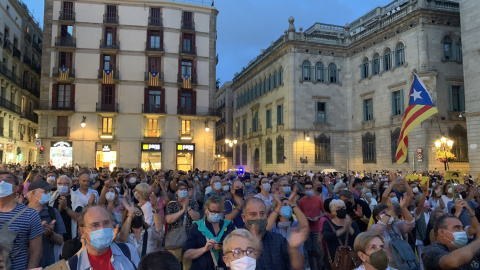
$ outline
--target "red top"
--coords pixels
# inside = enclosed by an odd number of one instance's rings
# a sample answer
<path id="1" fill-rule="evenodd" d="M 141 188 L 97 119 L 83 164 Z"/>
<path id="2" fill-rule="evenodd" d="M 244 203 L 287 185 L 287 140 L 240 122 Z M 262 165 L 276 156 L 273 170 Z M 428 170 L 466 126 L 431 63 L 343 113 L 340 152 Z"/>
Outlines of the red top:
<path id="1" fill-rule="evenodd" d="M 110 261 L 112 257 L 112 252 L 110 248 L 108 248 L 107 252 L 101 255 L 97 256 L 88 253 L 88 256 L 90 264 L 93 270 L 115 270 Z"/>
<path id="2" fill-rule="evenodd" d="M 320 229 L 319 231 L 319 225 L 318 225 L 320 218 L 320 217 L 324 211 L 324 209 L 323 202 L 321 198 L 317 196 L 307 197 L 309 196 L 304 196 L 299 202 L 298 206 L 305 215 L 307 217 L 313 219 L 316 217 L 319 217 L 317 221 L 313 221 L 309 220 L 310 233 L 311 232 L 318 232 L 322 230 Z"/>

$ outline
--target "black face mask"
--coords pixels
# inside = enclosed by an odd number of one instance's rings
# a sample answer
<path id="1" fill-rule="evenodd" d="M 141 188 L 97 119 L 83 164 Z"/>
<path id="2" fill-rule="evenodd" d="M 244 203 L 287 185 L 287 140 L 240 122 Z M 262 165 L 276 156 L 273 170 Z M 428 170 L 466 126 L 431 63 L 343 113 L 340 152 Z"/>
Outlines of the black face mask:
<path id="1" fill-rule="evenodd" d="M 323 188 L 321 187 L 317 187 L 317 190 L 320 194 L 322 192 Z"/>
<path id="2" fill-rule="evenodd" d="M 463 191 L 459 194 L 461 194 L 463 199 L 466 199 L 467 195 L 467 192 L 465 191 Z"/>
<path id="3" fill-rule="evenodd" d="M 131 225 L 132 228 L 139 228 L 143 227 L 143 220 L 142 216 L 139 216 L 135 215 L 132 220 Z"/>
<path id="4" fill-rule="evenodd" d="M 124 177 L 119 177 L 118 179 L 118 183 L 123 184 L 124 180 Z"/>
<path id="5" fill-rule="evenodd" d="M 345 219 L 347 214 L 347 210 L 344 208 L 340 209 L 339 208 L 336 212 L 336 216 L 340 219 Z"/>
<path id="6" fill-rule="evenodd" d="M 235 190 L 235 195 L 241 197 L 245 196 L 244 195 L 244 189 L 242 188 L 238 189 Z"/>
<path id="7" fill-rule="evenodd" d="M 353 203 L 350 201 L 349 200 L 346 204 L 346 208 L 349 209 L 351 209 L 353 207 Z"/>

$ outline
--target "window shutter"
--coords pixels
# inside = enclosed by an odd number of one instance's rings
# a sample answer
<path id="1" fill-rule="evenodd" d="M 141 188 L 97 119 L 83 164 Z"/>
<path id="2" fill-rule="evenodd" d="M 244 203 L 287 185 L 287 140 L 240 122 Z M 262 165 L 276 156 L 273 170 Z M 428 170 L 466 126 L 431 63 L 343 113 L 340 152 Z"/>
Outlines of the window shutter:
<path id="1" fill-rule="evenodd" d="M 192 110 L 194 113 L 195 115 L 196 113 L 196 93 L 197 95 L 196 91 L 192 91 Z M 208 108 L 207 109 L 208 111 Z"/>
<path id="2" fill-rule="evenodd" d="M 57 109 L 58 103 L 58 84 L 53 84 L 52 89 L 52 109 Z"/>
<path id="3" fill-rule="evenodd" d="M 404 98 L 404 91 L 402 88 L 400 91 L 400 98 L 401 108 L 400 108 L 402 113 L 403 115 L 405 111 Z"/>
<path id="4" fill-rule="evenodd" d="M 180 82 L 183 80 L 181 80 L 182 78 L 182 74 L 183 76 L 182 71 L 182 59 L 179 58 L 178 61 L 178 71 Z"/>
<path id="5" fill-rule="evenodd" d="M 191 51 L 196 52 L 196 38 L 195 34 L 192 34 L 191 39 L 191 47 L 192 45 L 191 50 Z"/>
<path id="6" fill-rule="evenodd" d="M 149 109 L 149 96 L 148 89 L 146 86 L 144 89 L 144 112 L 150 112 Z"/>
<path id="7" fill-rule="evenodd" d="M 178 97 L 178 101 L 177 106 L 179 109 L 181 106 L 181 99 L 182 91 L 180 88 L 177 92 Z"/>
<path id="8" fill-rule="evenodd" d="M 325 101 L 324 106 L 324 116 L 325 114 L 324 119 L 325 122 L 323 123 L 328 123 L 328 119 L 327 108 L 327 104 Z"/>
<path id="9" fill-rule="evenodd" d="M 456 57 L 457 50 L 455 41 L 452 40 L 452 46 L 451 50 L 452 54 L 451 60 L 457 60 Z"/>
<path id="10" fill-rule="evenodd" d="M 452 85 L 449 85 L 449 107 L 450 109 L 448 110 L 453 111 L 453 96 L 452 89 Z"/>
<path id="11" fill-rule="evenodd" d="M 166 92 L 165 88 L 162 88 L 161 91 L 161 109 L 164 110 L 162 111 L 166 113 L 167 109 L 165 103 L 165 90 Z"/>
<path id="12" fill-rule="evenodd" d="M 70 107 L 73 109 L 75 109 L 75 84 L 71 84 L 70 100 Z"/>
<path id="13" fill-rule="evenodd" d="M 368 115 L 366 104 L 366 100 L 363 100 L 363 107 L 364 117 L 363 121 L 367 121 L 367 113 Z"/>
<path id="14" fill-rule="evenodd" d="M 464 90 L 464 86 L 460 86 L 459 89 L 459 104 L 460 112 L 466 111 L 465 110 L 465 101 Z"/>

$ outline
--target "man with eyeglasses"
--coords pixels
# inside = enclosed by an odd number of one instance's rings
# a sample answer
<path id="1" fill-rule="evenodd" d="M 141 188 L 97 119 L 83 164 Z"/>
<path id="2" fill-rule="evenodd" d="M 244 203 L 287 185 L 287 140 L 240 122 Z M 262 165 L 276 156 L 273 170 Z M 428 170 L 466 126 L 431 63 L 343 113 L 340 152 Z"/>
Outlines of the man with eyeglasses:
<path id="1" fill-rule="evenodd" d="M 130 270 L 137 269 L 140 259 L 135 249 L 132 245 L 124 243 L 112 243 L 119 231 L 118 226 L 113 229 L 113 223 L 112 216 L 103 206 L 96 206 L 84 209 L 80 218 L 79 227 L 85 245 L 77 254 L 68 260 L 68 264 L 71 270 L 82 269 L 98 269 L 111 270 L 115 269 Z"/>
<path id="2" fill-rule="evenodd" d="M 11 262 L 11 269 L 29 269 L 38 267 L 42 253 L 42 241 L 43 227 L 39 215 L 36 211 L 16 202 L 15 195 L 18 189 L 18 178 L 10 172 L 0 171 L 0 227 L 4 226 L 6 222 L 12 222 L 8 226 L 8 230 L 17 232 L 17 234 L 13 243 L 13 247 L 9 255 L 9 259 Z"/>

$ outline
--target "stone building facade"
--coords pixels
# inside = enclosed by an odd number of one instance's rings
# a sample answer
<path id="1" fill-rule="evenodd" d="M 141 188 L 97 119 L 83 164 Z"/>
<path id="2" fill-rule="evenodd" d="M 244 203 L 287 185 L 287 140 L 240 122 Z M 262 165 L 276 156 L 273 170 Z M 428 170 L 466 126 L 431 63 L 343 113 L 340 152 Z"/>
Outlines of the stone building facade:
<path id="1" fill-rule="evenodd" d="M 101 1 L 97 0 L 75 1 L 45 0 L 45 16 L 43 68 L 47 71 L 42 74 L 39 119 L 40 126 L 39 135 L 46 150 L 40 161 L 58 166 L 76 164 L 92 167 L 133 167 L 189 170 L 213 168 L 214 152 L 214 128 L 216 119 L 214 105 L 215 96 L 216 40 L 216 19 L 218 11 L 210 5 L 199 5 L 175 1 L 142 1 L 138 0 L 116 1 Z"/>
<path id="2" fill-rule="evenodd" d="M 1 86 L 0 95 L 0 163 L 6 163 L 33 164 L 36 160 L 37 148 L 34 147 L 34 141 L 38 128 L 38 117 L 33 111 L 38 108 L 41 67 L 40 63 L 42 52 L 41 46 L 42 42 L 42 31 L 38 23 L 34 20 L 27 7 L 23 2 L 15 0 L 1 0 L 0 5 L 0 52 L 1 56 L 0 69 L 0 82 Z"/>
<path id="3" fill-rule="evenodd" d="M 216 123 L 215 164 L 214 170 L 223 171 L 234 168 L 233 161 L 233 148 L 236 143 L 235 143 L 233 135 L 233 117 L 234 103 L 233 92 L 231 88 L 231 82 L 227 81 L 217 90 L 216 97 L 217 115 L 222 118 Z"/>
<path id="4" fill-rule="evenodd" d="M 343 171 L 358 170 L 406 169 L 410 171 L 443 170 L 443 164 L 436 160 L 434 141 L 444 135 L 455 140 L 453 151 L 458 157 L 457 162 L 449 163 L 450 170 L 469 171 L 467 139 L 465 117 L 459 117 L 465 109 L 459 5 L 457 1 L 398 0 L 386 6 L 376 8 L 349 24 L 342 26 L 317 23 L 305 30 L 297 30 L 291 17 L 288 28 L 282 36 L 234 76 L 232 87 L 235 97 L 234 130 L 238 143 L 235 148 L 234 158 L 236 167 L 251 171 L 274 171 L 279 172 L 313 170 L 332 168 Z M 408 162 L 398 165 L 394 163 L 394 156 L 414 71 L 424 82 L 439 112 L 416 128 L 410 134 L 409 141 Z"/>

